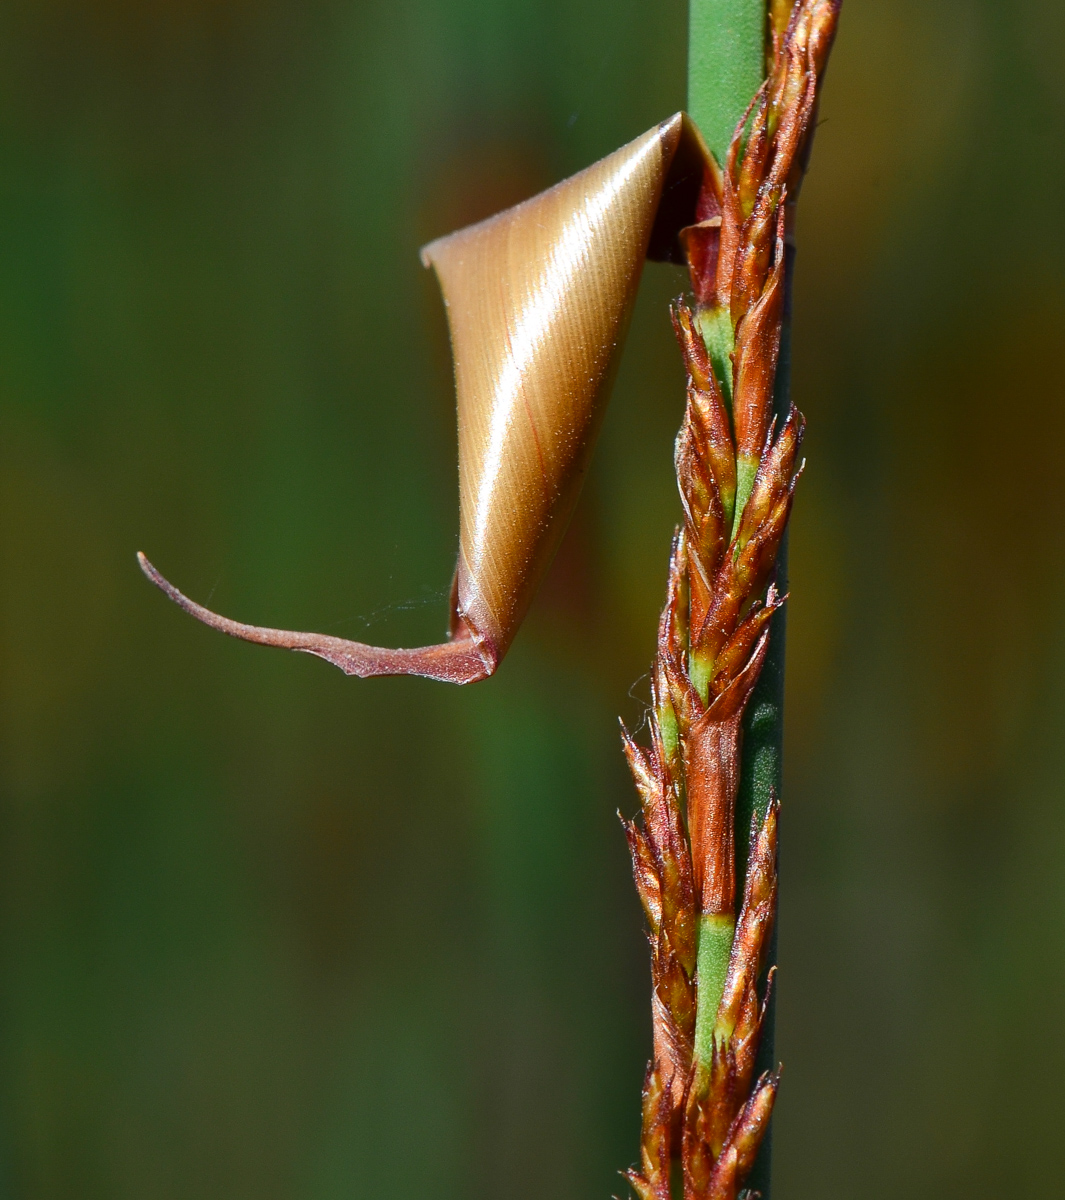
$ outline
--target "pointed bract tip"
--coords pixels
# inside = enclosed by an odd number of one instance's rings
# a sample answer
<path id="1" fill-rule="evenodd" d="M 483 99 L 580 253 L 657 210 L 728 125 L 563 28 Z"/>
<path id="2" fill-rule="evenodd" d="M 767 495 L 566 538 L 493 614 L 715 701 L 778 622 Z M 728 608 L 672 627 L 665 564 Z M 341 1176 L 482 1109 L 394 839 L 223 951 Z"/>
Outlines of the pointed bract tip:
<path id="1" fill-rule="evenodd" d="M 189 599 L 160 573 L 142 552 L 137 552 L 138 563 L 147 578 L 184 611 L 209 627 L 245 641 L 312 654 L 336 666 L 347 675 L 362 678 L 391 675 L 412 675 L 459 684 L 477 682 L 492 676 L 500 658 L 489 642 L 467 627 L 452 641 L 428 647 L 393 649 L 373 646 L 322 634 L 282 630 L 246 624 L 221 616 Z"/>

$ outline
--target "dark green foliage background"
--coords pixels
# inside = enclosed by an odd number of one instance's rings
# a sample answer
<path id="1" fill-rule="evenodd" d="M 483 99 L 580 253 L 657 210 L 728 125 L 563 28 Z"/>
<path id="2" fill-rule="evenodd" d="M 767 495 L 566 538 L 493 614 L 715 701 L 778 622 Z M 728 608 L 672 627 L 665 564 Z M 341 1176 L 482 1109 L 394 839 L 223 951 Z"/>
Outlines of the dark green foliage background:
<path id="1" fill-rule="evenodd" d="M 320 662 L 233 643 L 186 620 L 142 580 L 132 557 L 141 547 L 188 592 L 237 617 L 402 644 L 439 637 L 456 541 L 453 416 L 446 326 L 417 246 L 580 168 L 683 104 L 685 11 L 681 0 L 336 3 L 331 0 L 8 0 L 0 10 L 0 899 L 0 1195 L 21 1200 L 608 1198 L 636 1153 L 639 1083 L 648 1046 L 646 956 L 615 809 L 635 807 L 617 746 L 615 714 L 638 724 L 667 552 L 677 510 L 669 461 L 683 385 L 664 305 L 682 284 L 669 267 L 649 270 L 591 484 L 554 573 L 497 679 L 464 691 L 412 680 L 350 681 Z M 776 1133 L 776 1195 L 810 1200 L 1058 1195 L 1065 990 L 1065 676 L 1062 338 L 1065 312 L 1061 0 L 847 0 L 800 221 L 794 391 L 811 424 L 792 549 L 779 1048 L 787 1068 Z"/>

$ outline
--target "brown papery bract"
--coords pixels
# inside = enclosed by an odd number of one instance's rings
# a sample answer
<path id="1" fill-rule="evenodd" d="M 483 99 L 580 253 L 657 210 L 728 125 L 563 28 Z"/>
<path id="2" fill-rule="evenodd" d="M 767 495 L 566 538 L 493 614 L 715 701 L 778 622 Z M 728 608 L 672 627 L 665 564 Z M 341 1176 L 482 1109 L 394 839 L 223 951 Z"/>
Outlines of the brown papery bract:
<path id="1" fill-rule="evenodd" d="M 740 723 L 747 703 L 759 676 L 768 646 L 767 636 L 763 634 L 743 668 L 692 725 L 684 744 L 684 773 L 688 806 L 688 822 L 695 889 L 702 914 L 732 914 L 735 903 L 734 817 L 740 765 Z"/>
<path id="2" fill-rule="evenodd" d="M 757 460 L 765 445 L 779 353 L 784 297 L 784 211 L 782 205 L 778 211 L 777 235 L 774 265 L 760 296 L 740 322 L 736 331 L 734 358 L 735 385 L 733 407 L 737 456 Z"/>
<path id="3" fill-rule="evenodd" d="M 142 569 L 167 595 L 197 619 L 236 638 L 315 654 L 353 675 L 414 674 L 456 683 L 475 682 L 492 674 L 507 651 L 572 512 L 610 390 L 646 256 L 681 259 L 678 232 L 696 217 L 699 195 L 717 171 L 696 128 L 679 112 L 600 162 L 522 204 L 424 247 L 422 260 L 437 272 L 447 310 L 455 365 L 459 437 L 460 547 L 453 587 L 449 643 L 396 651 L 323 635 L 254 626 L 224 618 L 187 599 L 142 557 Z"/>

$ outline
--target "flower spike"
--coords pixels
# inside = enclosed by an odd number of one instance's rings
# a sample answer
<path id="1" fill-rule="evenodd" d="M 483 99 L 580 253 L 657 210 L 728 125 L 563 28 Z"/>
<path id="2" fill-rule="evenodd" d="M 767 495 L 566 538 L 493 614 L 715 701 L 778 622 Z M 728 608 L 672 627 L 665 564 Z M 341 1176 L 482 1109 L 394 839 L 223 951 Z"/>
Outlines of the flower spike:
<path id="1" fill-rule="evenodd" d="M 684 1200 L 740 1200 L 767 1128 L 779 1083 L 779 1070 L 754 1077 L 776 967 L 763 974 L 776 911 L 779 803 L 772 789 L 752 818 L 749 831 L 736 829 L 745 712 L 767 657 L 771 619 L 784 602 L 774 576 L 801 466 L 804 420 L 795 407 L 773 416 L 787 283 L 789 221 L 808 154 L 821 80 L 841 0 L 769 0 L 766 79 L 738 124 L 721 175 L 709 174 L 693 224 L 680 231 L 692 281 L 693 303 L 674 302 L 671 315 L 687 374 L 687 401 L 674 455 L 684 523 L 674 542 L 652 676 L 651 749 L 643 750 L 624 733 L 624 750 L 641 798 L 642 824 L 624 821 L 639 894 L 650 925 L 653 1051 L 645 1082 L 640 1169 L 626 1174 L 640 1200 L 670 1200 L 670 1179 L 682 1179 Z M 737 877 L 737 839 L 748 837 L 743 877 Z"/>

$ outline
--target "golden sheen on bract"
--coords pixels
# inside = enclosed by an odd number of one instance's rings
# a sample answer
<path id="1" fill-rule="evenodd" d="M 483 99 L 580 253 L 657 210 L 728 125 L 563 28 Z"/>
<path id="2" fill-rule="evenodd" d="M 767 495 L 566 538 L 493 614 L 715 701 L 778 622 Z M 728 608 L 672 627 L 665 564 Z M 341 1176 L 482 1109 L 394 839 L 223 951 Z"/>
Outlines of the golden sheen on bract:
<path id="1" fill-rule="evenodd" d="M 177 604 L 207 625 L 244 640 L 315 654 L 357 677 L 408 673 L 459 684 L 490 677 L 509 647 L 573 511 L 609 393 L 646 257 L 681 260 L 676 235 L 692 222 L 703 179 L 716 168 L 692 120 L 680 112 L 592 166 L 536 196 L 485 221 L 432 242 L 422 250 L 422 261 L 436 271 L 446 306 L 454 359 L 458 413 L 460 549 L 452 590 L 449 642 L 413 649 L 388 649 L 324 635 L 252 626 L 220 616 L 186 598 L 140 554 L 141 569 Z"/>

